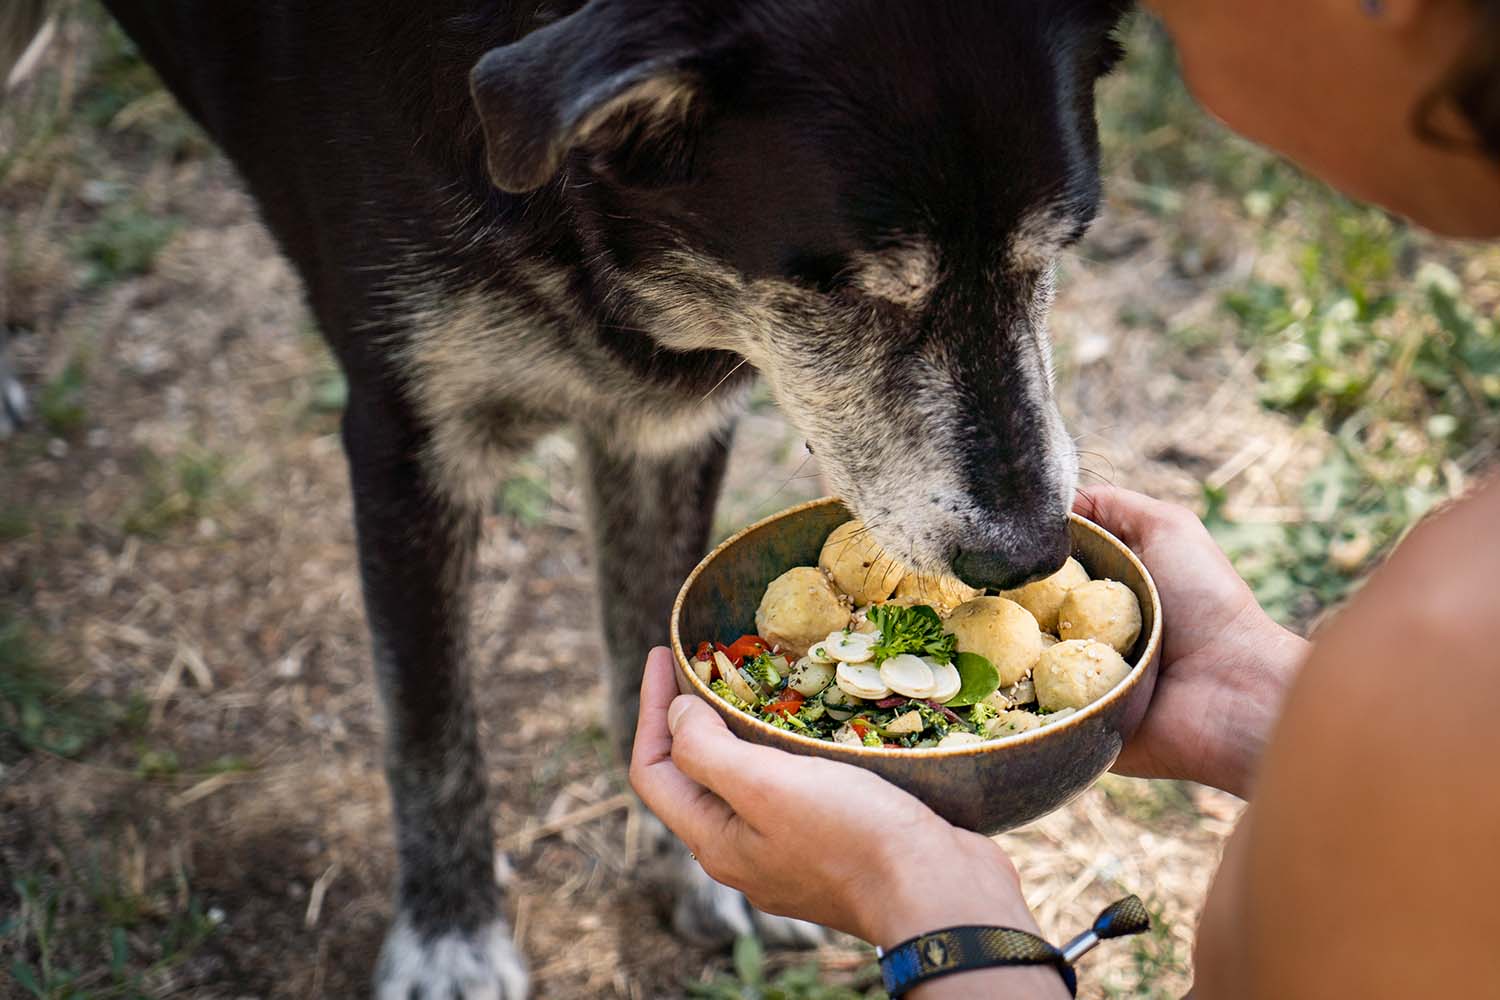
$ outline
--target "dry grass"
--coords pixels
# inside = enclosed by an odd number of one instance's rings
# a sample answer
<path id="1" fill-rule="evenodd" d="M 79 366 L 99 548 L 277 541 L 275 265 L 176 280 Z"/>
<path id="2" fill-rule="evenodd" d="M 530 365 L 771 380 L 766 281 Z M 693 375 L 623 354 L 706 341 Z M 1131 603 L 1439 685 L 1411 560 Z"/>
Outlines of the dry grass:
<path id="1" fill-rule="evenodd" d="M 0 148 L 26 147 L 0 174 L 0 322 L 17 332 L 16 357 L 36 396 L 49 401 L 42 424 L 0 447 L 0 633 L 14 636 L 0 670 L 44 678 L 24 701 L 58 731 L 83 733 L 81 749 L 45 750 L 18 728 L 0 740 L 0 913 L 2 961 L 46 962 L 79 995 L 342 997 L 361 993 L 388 914 L 393 859 L 380 766 L 381 722 L 368 671 L 336 417 L 340 389 L 300 303 L 298 288 L 225 166 L 84 17 L 63 24 L 63 43 L 0 119 Z M 542 998 L 665 997 L 728 969 L 728 959 L 687 950 L 662 931 L 636 871 L 638 818 L 604 740 L 587 556 L 571 445 L 554 437 L 518 468 L 488 524 L 479 569 L 476 672 L 511 914 Z M 1144 207 L 1128 183 L 1066 274 L 1056 316 L 1063 406 L 1095 476 L 1196 503 L 1206 483 L 1229 493 L 1238 512 L 1291 518 L 1305 479 L 1329 452 L 1328 432 L 1260 406 L 1252 351 L 1227 343 L 1185 350 L 1171 332 L 1210 321 L 1224 293 L 1266 262 L 1265 233 L 1230 200 L 1209 193 L 1169 219 Z M 1169 996 L 1187 989 L 1194 917 L 1239 804 L 1212 790 L 1110 778 L 1059 813 L 1000 839 L 1015 857 L 1044 930 L 1066 937 L 1122 890 L 1148 896 L 1160 919 L 1152 939 L 1105 948 L 1085 962 L 1083 997 Z M 813 464 L 780 417 L 764 404 L 744 424 L 720 521 L 727 528 L 819 492 Z M 849 980 L 869 958 L 851 943 L 816 955 L 828 981 Z M 1131 326 L 1120 317 L 1148 312 L 1157 319 Z"/>

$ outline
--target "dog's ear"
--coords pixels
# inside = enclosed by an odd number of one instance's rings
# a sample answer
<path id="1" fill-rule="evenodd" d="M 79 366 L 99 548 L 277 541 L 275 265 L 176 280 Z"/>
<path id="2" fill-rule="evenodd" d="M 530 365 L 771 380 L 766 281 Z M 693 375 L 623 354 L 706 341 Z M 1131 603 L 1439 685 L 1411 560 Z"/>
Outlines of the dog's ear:
<path id="1" fill-rule="evenodd" d="M 486 138 L 488 170 L 499 189 L 519 193 L 537 189 L 554 177 L 568 153 L 578 148 L 594 153 L 598 165 L 626 184 L 659 185 L 684 179 L 690 168 L 694 134 L 703 114 L 704 97 L 700 78 L 694 69 L 699 50 L 683 39 L 684 30 L 661 19 L 630 15 L 608 0 L 595 0 L 576 13 L 537 30 L 514 43 L 489 51 L 470 72 L 470 86 Z"/>

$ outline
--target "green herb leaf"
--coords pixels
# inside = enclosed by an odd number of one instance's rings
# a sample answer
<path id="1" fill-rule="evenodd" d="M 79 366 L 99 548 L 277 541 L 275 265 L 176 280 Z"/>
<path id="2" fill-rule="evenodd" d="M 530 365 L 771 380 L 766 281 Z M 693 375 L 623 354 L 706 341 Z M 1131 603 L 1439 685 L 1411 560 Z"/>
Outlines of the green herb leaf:
<path id="1" fill-rule="evenodd" d="M 926 605 L 917 605 L 909 608 L 896 605 L 882 605 L 871 608 L 868 616 L 880 631 L 881 639 L 873 648 L 874 661 L 877 665 L 894 656 L 908 653 L 921 656 L 929 656 L 942 663 L 951 662 L 957 637 L 945 633 L 941 618 L 934 609 Z"/>
<path id="2" fill-rule="evenodd" d="M 954 665 L 960 674 L 961 686 L 958 694 L 944 704 L 951 708 L 977 704 L 999 688 L 999 678 L 998 671 L 988 659 L 976 653 L 964 652 L 956 655 Z"/>

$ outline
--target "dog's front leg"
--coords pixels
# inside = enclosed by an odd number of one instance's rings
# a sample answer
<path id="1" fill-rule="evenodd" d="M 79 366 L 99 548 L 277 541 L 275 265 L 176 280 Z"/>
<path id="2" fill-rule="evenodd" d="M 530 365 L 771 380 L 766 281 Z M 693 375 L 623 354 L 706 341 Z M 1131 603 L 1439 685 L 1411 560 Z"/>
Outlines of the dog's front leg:
<path id="1" fill-rule="evenodd" d="M 604 435 L 584 432 L 600 601 L 607 647 L 606 663 L 611 731 L 624 761 L 628 759 L 638 711 L 642 668 L 649 648 L 667 642 L 670 608 L 682 581 L 705 552 L 728 453 L 728 434 L 668 456 L 642 456 L 612 443 Z M 773 945 L 801 947 L 820 944 L 824 932 L 813 924 L 755 911 L 739 892 L 712 881 L 681 844 L 652 819 L 652 832 L 656 855 L 653 874 L 670 896 L 672 927 L 683 938 L 706 947 L 724 946 L 740 935 L 756 934 Z"/>
<path id="2" fill-rule="evenodd" d="M 455 505 L 429 477 L 421 460 L 426 438 L 394 390 L 353 384 L 344 420 L 344 440 L 350 467 L 362 576 L 377 673 L 388 722 L 387 771 L 392 796 L 399 861 L 396 917 L 383 948 L 375 980 L 379 1000 L 516 1000 L 526 994 L 526 973 L 501 914 L 500 891 L 496 884 L 488 795 L 467 671 L 469 576 L 479 528 L 478 512 Z"/>

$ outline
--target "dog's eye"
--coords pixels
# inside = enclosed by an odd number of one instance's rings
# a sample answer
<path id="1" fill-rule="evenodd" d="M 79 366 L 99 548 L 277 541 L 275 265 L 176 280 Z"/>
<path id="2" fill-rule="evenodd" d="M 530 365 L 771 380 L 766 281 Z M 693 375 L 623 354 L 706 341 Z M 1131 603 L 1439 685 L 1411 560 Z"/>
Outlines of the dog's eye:
<path id="1" fill-rule="evenodd" d="M 807 253 L 794 255 L 785 264 L 785 272 L 791 280 L 798 284 L 825 294 L 831 294 L 847 284 L 847 263 L 837 255 Z"/>

